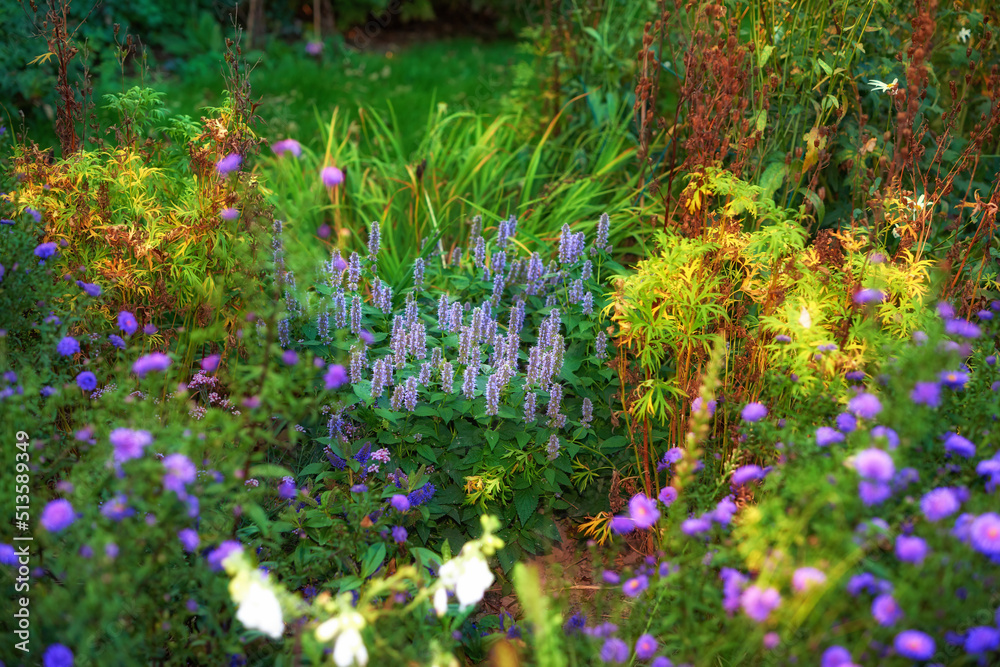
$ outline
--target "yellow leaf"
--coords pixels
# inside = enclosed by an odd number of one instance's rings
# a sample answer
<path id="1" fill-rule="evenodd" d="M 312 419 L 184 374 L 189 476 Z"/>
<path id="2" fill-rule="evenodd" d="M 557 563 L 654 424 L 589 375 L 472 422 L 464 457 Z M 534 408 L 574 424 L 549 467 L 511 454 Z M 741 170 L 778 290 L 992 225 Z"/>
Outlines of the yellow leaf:
<path id="1" fill-rule="evenodd" d="M 51 52 L 46 53 L 38 56 L 29 62 L 29 65 L 32 65 L 47 62 L 50 58 L 54 57 L 55 54 Z"/>

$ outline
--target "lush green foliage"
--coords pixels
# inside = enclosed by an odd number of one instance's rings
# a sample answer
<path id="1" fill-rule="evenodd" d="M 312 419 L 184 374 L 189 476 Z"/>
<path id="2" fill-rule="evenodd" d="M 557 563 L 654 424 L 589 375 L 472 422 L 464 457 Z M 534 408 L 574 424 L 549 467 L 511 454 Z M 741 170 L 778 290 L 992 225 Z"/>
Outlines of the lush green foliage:
<path id="1" fill-rule="evenodd" d="M 0 429 L 11 474 L 0 476 L 0 496 L 16 499 L 13 536 L 0 535 L 0 578 L 30 575 L 31 654 L 0 652 L 5 663 L 104 664 L 115 654 L 146 664 L 534 664 L 815 664 L 988 664 L 1000 654 L 997 369 L 1000 92 L 995 7 L 834 2 L 696 4 L 573 0 L 532 19 L 513 59 L 507 46 L 445 42 L 387 54 L 356 54 L 358 31 L 337 35 L 301 7 L 271 6 L 255 22 L 310 44 L 259 39 L 245 55 L 205 15 L 144 17 L 180 36 L 164 52 L 186 54 L 166 67 L 182 77 L 123 82 L 121 60 L 98 68 L 99 127 L 85 125 L 68 73 L 56 81 L 58 156 L 0 133 Z M 553 564 L 549 545 L 587 536 L 594 577 Z M 388 10 L 390 23 L 455 6 L 424 2 Z M 74 38 L 54 35 L 51 65 L 65 62 Z M 332 2 L 308 7 L 357 12 L 360 21 L 373 5 Z M 23 570 L 14 547 L 27 533 L 35 546 Z M 489 2 L 475 7 L 511 15 L 530 6 Z M 210 74 L 225 47 L 223 76 Z M 251 78 L 243 56 L 260 61 Z"/>

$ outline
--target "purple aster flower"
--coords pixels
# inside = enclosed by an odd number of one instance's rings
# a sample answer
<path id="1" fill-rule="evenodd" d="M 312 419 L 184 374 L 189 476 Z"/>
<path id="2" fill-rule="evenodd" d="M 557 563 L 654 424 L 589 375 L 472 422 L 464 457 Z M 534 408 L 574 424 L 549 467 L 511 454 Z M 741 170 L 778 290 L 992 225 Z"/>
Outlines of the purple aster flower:
<path id="1" fill-rule="evenodd" d="M 112 346 L 118 349 L 126 350 L 126 344 L 124 340 L 119 336 L 114 334 L 109 334 L 108 339 Z"/>
<path id="2" fill-rule="evenodd" d="M 84 391 L 93 391 L 97 385 L 97 380 L 95 374 L 89 371 L 84 371 L 77 375 L 76 380 L 77 385 Z"/>
<path id="3" fill-rule="evenodd" d="M 241 156 L 234 153 L 235 154 L 230 154 L 219 160 L 216 165 L 216 171 L 221 176 L 225 176 L 238 169 L 242 161 Z"/>
<path id="4" fill-rule="evenodd" d="M 702 517 L 690 518 L 682 522 L 681 527 L 682 532 L 690 536 L 694 536 L 699 535 L 708 531 L 711 529 L 712 523 L 710 518 L 703 516 Z"/>
<path id="5" fill-rule="evenodd" d="M 902 535 L 897 537 L 895 545 L 895 552 L 898 559 L 902 561 L 920 565 L 926 557 L 928 549 L 925 541 L 919 537 L 913 536 L 904 536 Z"/>
<path id="6" fill-rule="evenodd" d="M 939 377 L 941 384 L 953 390 L 962 390 L 968 381 L 968 374 L 961 371 L 943 371 Z"/>
<path id="7" fill-rule="evenodd" d="M 348 376 L 347 371 L 343 365 L 337 364 L 330 364 L 324 377 L 325 387 L 328 390 L 335 390 L 348 382 Z"/>
<path id="8" fill-rule="evenodd" d="M 126 336 L 132 335 L 138 328 L 138 323 L 133 314 L 127 311 L 121 311 L 118 316 L 118 327 L 124 332 Z"/>
<path id="9" fill-rule="evenodd" d="M 117 522 L 122 520 L 135 514 L 135 510 L 127 505 L 127 497 L 123 494 L 118 494 L 102 506 L 101 511 L 103 516 Z"/>
<path id="10" fill-rule="evenodd" d="M 396 525 L 391 529 L 391 533 L 394 541 L 399 544 L 402 544 L 406 542 L 408 535 L 408 533 L 405 527 Z"/>
<path id="11" fill-rule="evenodd" d="M 658 649 L 658 644 L 655 638 L 651 635 L 647 633 L 640 636 L 636 642 L 635 647 L 635 653 L 637 659 L 644 660 L 650 660 Z"/>
<path id="12" fill-rule="evenodd" d="M 781 597 L 777 590 L 773 588 L 763 589 L 756 585 L 751 585 L 743 591 L 740 600 L 743 611 L 752 619 L 760 623 L 766 621 L 772 611 L 780 605 Z"/>
<path id="13" fill-rule="evenodd" d="M 77 279 L 76 285 L 82 289 L 87 294 L 92 297 L 96 297 L 100 295 L 102 291 L 100 286 L 96 284 L 86 283 Z"/>
<path id="14" fill-rule="evenodd" d="M 75 338 L 67 336 L 61 339 L 57 345 L 56 349 L 58 354 L 62 356 L 72 356 L 80 351 L 80 344 Z"/>
<path id="15" fill-rule="evenodd" d="M 693 400 L 691 406 L 692 413 L 699 413 L 703 408 L 703 406 L 707 406 L 707 412 L 709 416 L 714 416 L 717 405 L 717 400 L 709 400 L 706 405 L 700 396 Z"/>
<path id="16" fill-rule="evenodd" d="M 940 384 L 932 382 L 917 382 L 910 395 L 911 400 L 917 404 L 922 404 L 932 408 L 937 408 L 941 402 Z"/>
<path id="17" fill-rule="evenodd" d="M 836 443 L 843 442 L 845 438 L 844 434 L 830 427 L 823 426 L 818 428 L 815 433 L 815 435 L 817 446 L 821 446 L 821 447 Z"/>
<path id="18" fill-rule="evenodd" d="M 736 486 L 741 486 L 747 482 L 763 478 L 766 474 L 760 466 L 754 465 L 746 465 L 734 470 L 732 477 L 732 483 Z"/>
<path id="19" fill-rule="evenodd" d="M 766 406 L 758 402 L 753 402 L 746 405 L 741 412 L 741 418 L 747 422 L 756 422 L 765 417 L 768 413 Z"/>
<path id="20" fill-rule="evenodd" d="M 871 608 L 871 612 L 877 623 L 884 627 L 891 627 L 901 620 L 903 616 L 902 610 L 891 594 L 881 594 L 874 599 Z"/>
<path id="21" fill-rule="evenodd" d="M 984 309 L 977 312 L 977 316 L 980 320 L 987 321 L 992 320 L 994 316 L 992 312 Z"/>
<path id="22" fill-rule="evenodd" d="M 942 319 L 948 320 L 955 317 L 955 312 L 953 307 L 950 303 L 943 301 L 938 303 L 936 307 L 937 313 Z"/>
<path id="23" fill-rule="evenodd" d="M 43 667 L 73 667 L 74 661 L 74 655 L 70 649 L 62 644 L 57 643 L 48 646 L 43 656 Z"/>
<path id="24" fill-rule="evenodd" d="M 969 458 L 975 455 L 976 449 L 975 444 L 962 436 L 954 433 L 949 433 L 945 440 L 944 446 L 946 451 L 954 453 L 965 458 Z"/>
<path id="25" fill-rule="evenodd" d="M 837 430 L 845 434 L 853 432 L 857 427 L 857 421 L 855 416 L 850 413 L 842 413 L 836 417 L 835 421 Z"/>
<path id="26" fill-rule="evenodd" d="M 779 343 L 790 343 L 792 339 L 787 335 L 782 334 L 775 336 L 775 341 Z"/>
<path id="27" fill-rule="evenodd" d="M 876 589 L 877 580 L 875 576 L 867 571 L 862 573 L 852 576 L 846 587 L 847 591 L 853 598 L 865 591 L 872 592 Z"/>
<path id="28" fill-rule="evenodd" d="M 732 517 L 738 509 L 732 499 L 732 496 L 727 496 L 720 501 L 712 512 L 710 518 L 714 521 L 722 525 L 728 525 L 731 521 Z"/>
<path id="29" fill-rule="evenodd" d="M 42 260 L 44 260 L 54 255 L 57 251 L 58 245 L 52 241 L 38 245 L 34 250 L 34 255 L 38 257 Z"/>
<path id="30" fill-rule="evenodd" d="M 870 506 L 880 504 L 890 497 L 892 492 L 890 487 L 883 482 L 873 482 L 865 480 L 859 483 L 859 497 L 866 506 Z"/>
<path id="31" fill-rule="evenodd" d="M 194 481 L 196 477 L 197 471 L 195 466 L 188 457 L 180 453 L 176 453 L 166 456 L 163 460 L 163 465 L 166 471 L 164 478 L 164 487 L 169 490 L 173 491 L 179 495 L 184 495 L 186 487 L 186 485 Z"/>
<path id="32" fill-rule="evenodd" d="M 289 366 L 293 366 L 297 364 L 299 359 L 297 353 L 293 350 L 285 350 L 282 355 L 282 360 L 284 364 Z"/>
<path id="33" fill-rule="evenodd" d="M 953 514 L 959 510 L 960 504 L 954 492 L 949 488 L 937 488 L 925 494 L 920 503 L 921 509 L 928 520 L 934 522 L 938 521 Z"/>
<path id="34" fill-rule="evenodd" d="M 985 626 L 978 626 L 970 629 L 968 632 L 964 642 L 966 652 L 971 655 L 975 655 L 995 651 L 1000 647 L 1000 632 L 997 628 Z"/>
<path id="35" fill-rule="evenodd" d="M 935 643 L 933 639 L 925 633 L 915 630 L 907 630 L 897 634 L 894 640 L 894 646 L 898 654 L 906 658 L 914 660 L 928 660 L 934 655 L 935 649 Z"/>
<path id="36" fill-rule="evenodd" d="M 826 582 L 827 578 L 824 572 L 814 567 L 803 567 L 798 569 L 793 573 L 792 584 L 793 589 L 797 592 L 803 592 L 814 586 L 820 586 Z"/>
<path id="37" fill-rule="evenodd" d="M 981 335 L 981 331 L 980 327 L 973 323 L 962 319 L 953 319 L 945 321 L 945 333 L 948 335 L 958 336 L 964 338 L 973 339 L 977 338 Z"/>
<path id="38" fill-rule="evenodd" d="M 125 428 L 117 428 L 110 433 L 109 439 L 115 450 L 114 454 L 115 462 L 120 463 L 141 457 L 145 447 L 152 443 L 153 439 L 151 434 L 147 431 L 141 430 L 133 430 Z"/>
<path id="39" fill-rule="evenodd" d="M 859 304 L 880 303 L 885 300 L 886 294 L 881 290 L 870 288 L 858 290 L 854 297 L 855 303 Z"/>
<path id="40" fill-rule="evenodd" d="M 602 578 L 604 582 L 609 584 L 616 585 L 620 583 L 620 576 L 617 572 L 610 570 L 604 570 L 602 573 Z"/>
<path id="41" fill-rule="evenodd" d="M 311 56 L 319 56 L 322 52 L 324 46 L 322 42 L 318 41 L 310 41 L 306 43 L 305 49 L 306 53 Z"/>
<path id="42" fill-rule="evenodd" d="M 821 667 L 846 667 L 853 664 L 851 654 L 846 648 L 836 645 L 834 645 L 825 650 L 821 659 Z"/>
<path id="43" fill-rule="evenodd" d="M 70 502 L 64 499 L 57 499 L 49 502 L 43 510 L 40 519 L 41 526 L 50 532 L 60 532 L 69 526 L 75 521 L 76 517 L 74 510 Z"/>
<path id="44" fill-rule="evenodd" d="M 392 496 L 390 503 L 394 509 L 400 512 L 407 512 L 410 508 L 410 503 L 406 496 L 400 494 L 396 494 Z"/>
<path id="45" fill-rule="evenodd" d="M 352 493 L 367 493 L 368 489 L 367 485 L 363 484 L 355 484 L 350 489 Z"/>
<path id="46" fill-rule="evenodd" d="M 200 542 L 200 538 L 196 530 L 190 528 L 186 528 L 178 532 L 178 537 L 184 550 L 189 553 L 192 553 L 196 551 Z"/>
<path id="47" fill-rule="evenodd" d="M 290 138 L 278 141 L 271 145 L 272 149 L 276 155 L 281 156 L 289 152 L 297 158 L 301 155 L 302 147 L 298 141 L 294 139 Z"/>
<path id="48" fill-rule="evenodd" d="M 242 546 L 238 541 L 229 540 L 221 543 L 219 547 L 209 552 L 207 559 L 210 569 L 217 572 L 223 570 L 223 563 L 231 554 L 242 552 Z"/>
<path id="49" fill-rule="evenodd" d="M 139 378 L 143 378 L 150 372 L 156 371 L 159 372 L 165 371 L 171 364 L 171 360 L 166 354 L 159 352 L 153 352 L 137 359 L 133 366 L 133 371 Z"/>
<path id="50" fill-rule="evenodd" d="M 622 589 L 626 595 L 633 598 L 637 596 L 648 588 L 648 578 L 644 575 L 639 575 L 628 580 L 623 584 Z"/>
<path id="51" fill-rule="evenodd" d="M 18 565 L 18 556 L 16 551 L 12 545 L 6 544 L 0 544 L 0 565 L 13 566 Z"/>
<path id="52" fill-rule="evenodd" d="M 893 429 L 883 426 L 875 426 L 870 433 L 872 439 L 884 438 L 886 441 L 890 449 L 896 449 L 899 444 L 899 438 L 897 433 Z"/>
<path id="53" fill-rule="evenodd" d="M 630 651 L 628 646 L 623 640 L 613 637 L 608 637 L 601 649 L 600 654 L 601 660 L 608 663 L 624 663 L 628 661 Z"/>
<path id="54" fill-rule="evenodd" d="M 845 378 L 849 381 L 854 382 L 861 382 L 865 379 L 865 375 L 864 371 L 850 371 L 845 374 Z"/>
<path id="55" fill-rule="evenodd" d="M 653 526 L 659 518 L 660 514 L 657 508 L 655 500 L 647 497 L 643 494 L 639 493 L 632 498 L 629 503 L 629 509 L 630 517 L 638 529 L 647 529 Z"/>
<path id="56" fill-rule="evenodd" d="M 869 448 L 858 453 L 855 457 L 855 468 L 860 475 L 867 479 L 882 482 L 886 482 L 892 479 L 895 470 L 892 458 L 885 452 L 879 449 L 873 448 Z"/>
<path id="57" fill-rule="evenodd" d="M 328 188 L 333 188 L 343 183 L 344 179 L 344 174 L 338 167 L 328 166 L 322 169 L 321 174 L 321 179 L 324 185 Z"/>
<path id="58" fill-rule="evenodd" d="M 231 207 L 226 207 L 220 212 L 220 216 L 223 220 L 230 221 L 236 220 L 240 216 L 240 212 L 237 208 Z"/>
<path id="59" fill-rule="evenodd" d="M 882 408 L 880 401 L 874 394 L 866 393 L 860 393 L 851 399 L 848 404 L 848 410 L 858 418 L 867 419 L 873 419 L 881 412 Z"/>
<path id="60" fill-rule="evenodd" d="M 610 530 L 616 534 L 626 534 L 635 530 L 635 524 L 631 518 L 623 516 L 614 516 L 610 522 Z"/>
<path id="61" fill-rule="evenodd" d="M 677 490 L 671 486 L 664 486 L 658 495 L 658 500 L 665 505 L 663 506 L 669 507 L 674 502 L 675 502 L 678 496 Z"/>
<path id="62" fill-rule="evenodd" d="M 1000 515 L 992 512 L 987 512 L 976 518 L 968 528 L 968 533 L 972 546 L 978 551 L 988 556 L 995 557 L 1000 556 Z"/>
<path id="63" fill-rule="evenodd" d="M 747 582 L 747 578 L 735 569 L 725 567 L 720 570 L 720 579 L 722 579 L 724 586 L 724 596 L 723 607 L 730 616 L 740 607 L 740 600 L 744 587 Z"/>
<path id="64" fill-rule="evenodd" d="M 217 370 L 221 357 L 219 354 L 214 354 L 199 360 L 200 367 L 207 373 L 211 373 Z"/>
<path id="65" fill-rule="evenodd" d="M 118 557 L 119 552 L 119 548 L 117 544 L 113 542 L 111 542 L 105 545 L 105 554 L 107 558 L 113 560 Z"/>

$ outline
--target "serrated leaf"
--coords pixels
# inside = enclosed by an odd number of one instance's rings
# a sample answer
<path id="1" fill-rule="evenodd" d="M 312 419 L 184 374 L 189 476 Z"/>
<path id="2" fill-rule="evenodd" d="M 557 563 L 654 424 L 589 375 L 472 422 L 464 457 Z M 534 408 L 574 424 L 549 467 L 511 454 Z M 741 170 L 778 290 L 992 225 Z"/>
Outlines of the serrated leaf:
<path id="1" fill-rule="evenodd" d="M 519 519 L 523 525 L 529 520 L 537 508 L 539 501 L 538 491 L 530 486 L 529 488 L 515 492 L 514 497 L 514 501 Z"/>

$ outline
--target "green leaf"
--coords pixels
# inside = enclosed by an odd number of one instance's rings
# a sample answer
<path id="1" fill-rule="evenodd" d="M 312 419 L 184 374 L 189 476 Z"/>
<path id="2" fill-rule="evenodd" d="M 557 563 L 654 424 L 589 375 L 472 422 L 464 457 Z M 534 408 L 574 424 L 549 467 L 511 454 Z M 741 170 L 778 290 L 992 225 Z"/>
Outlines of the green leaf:
<path id="1" fill-rule="evenodd" d="M 826 63 L 823 59 L 817 58 L 817 62 L 827 76 L 832 75 L 833 71 L 832 67 Z"/>
<path id="2" fill-rule="evenodd" d="M 539 501 L 538 491 L 532 487 L 515 492 L 514 497 L 514 501 L 521 524 L 524 525 L 531 517 L 537 508 Z"/>
<path id="3" fill-rule="evenodd" d="M 495 447 L 499 439 L 500 435 L 498 431 L 490 430 L 486 430 L 484 434 L 486 440 L 489 444 L 491 450 Z"/>
<path id="4" fill-rule="evenodd" d="M 263 478 L 292 476 L 292 472 L 286 468 L 273 464 L 260 464 L 251 467 L 248 472 L 249 477 L 255 478 L 259 477 Z"/>
<path id="5" fill-rule="evenodd" d="M 362 568 L 362 577 L 366 578 L 374 573 L 380 566 L 385 558 L 386 550 L 384 543 L 378 543 L 370 546 L 363 559 Z"/>

